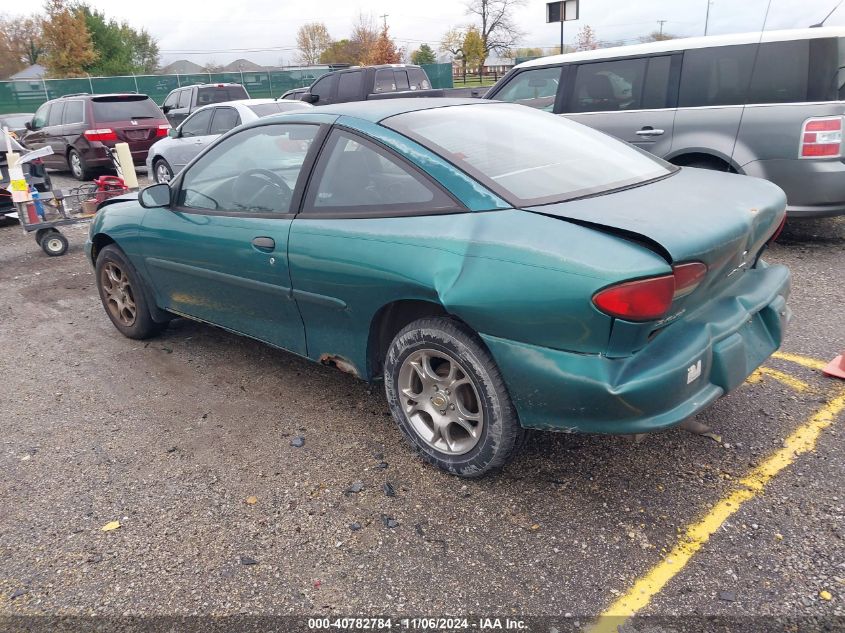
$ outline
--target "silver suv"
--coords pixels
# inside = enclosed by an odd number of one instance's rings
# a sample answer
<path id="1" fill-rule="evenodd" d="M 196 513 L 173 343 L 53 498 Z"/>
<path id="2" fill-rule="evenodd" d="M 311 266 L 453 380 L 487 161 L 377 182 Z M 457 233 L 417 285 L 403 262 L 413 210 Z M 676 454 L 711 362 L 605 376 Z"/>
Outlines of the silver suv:
<path id="1" fill-rule="evenodd" d="M 843 160 L 843 116 L 845 112 L 845 29 L 832 27 L 692 38 L 581 52 L 532 60 L 517 66 L 485 94 L 485 98 L 519 103 L 557 113 L 627 141 L 676 164 L 729 171 L 769 179 L 786 191 L 790 217 L 821 217 L 845 214 L 845 164 Z"/>

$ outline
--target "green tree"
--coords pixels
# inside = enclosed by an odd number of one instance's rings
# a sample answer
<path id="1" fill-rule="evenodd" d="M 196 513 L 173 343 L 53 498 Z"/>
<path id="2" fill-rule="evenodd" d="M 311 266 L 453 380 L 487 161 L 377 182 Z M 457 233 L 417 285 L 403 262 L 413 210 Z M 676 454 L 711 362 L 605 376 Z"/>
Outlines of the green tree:
<path id="1" fill-rule="evenodd" d="M 120 24 L 113 19 L 108 20 L 104 13 L 95 10 L 86 5 L 79 5 L 75 10 L 83 19 L 90 34 L 92 44 L 97 56 L 95 60 L 83 66 L 84 70 L 91 75 L 106 76 L 132 74 L 135 70 L 133 60 L 131 43 L 125 39 L 123 29 Z"/>
<path id="2" fill-rule="evenodd" d="M 411 62 L 418 65 L 427 64 L 432 64 L 436 63 L 436 56 L 434 51 L 427 43 L 423 43 L 418 50 L 414 51 L 411 55 Z"/>
<path id="3" fill-rule="evenodd" d="M 347 64 L 356 65 L 360 63 L 360 59 L 358 54 L 358 50 L 354 43 L 347 39 L 340 39 L 342 40 L 332 42 L 325 51 L 322 52 L 319 58 L 319 63 L 324 64 Z"/>
<path id="4" fill-rule="evenodd" d="M 86 67 L 97 61 L 97 54 L 83 13 L 76 10 L 65 0 L 47 0 L 45 6 L 46 16 L 43 23 L 43 37 L 46 54 L 44 61 L 50 75 L 57 77 L 71 77 L 84 75 Z"/>
<path id="5" fill-rule="evenodd" d="M 479 29 L 473 26 L 468 28 L 465 34 L 462 48 L 464 55 L 465 63 L 471 68 L 476 68 L 479 75 L 482 75 L 483 65 L 486 58 L 485 46 L 482 38 Z"/>
<path id="6" fill-rule="evenodd" d="M 148 74 L 156 72 L 160 65 L 160 54 L 158 45 L 155 39 L 143 28 L 139 31 L 132 28 L 125 24 L 121 27 L 124 39 L 130 43 L 132 54 L 132 61 L 135 69 L 134 73 L 144 73 Z"/>
<path id="7" fill-rule="evenodd" d="M 0 16 L 0 49 L 3 53 L 0 57 L 0 76 L 11 74 L 26 66 L 38 63 L 44 52 L 42 28 L 42 18 L 36 14 L 25 18 L 19 17 Z"/>

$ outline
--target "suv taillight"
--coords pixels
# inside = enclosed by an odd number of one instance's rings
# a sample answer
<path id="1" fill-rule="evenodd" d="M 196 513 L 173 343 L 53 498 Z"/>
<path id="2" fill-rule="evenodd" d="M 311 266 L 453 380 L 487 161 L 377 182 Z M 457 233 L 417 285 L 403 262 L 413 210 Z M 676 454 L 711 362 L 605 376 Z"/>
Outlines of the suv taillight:
<path id="1" fill-rule="evenodd" d="M 90 141 L 114 141 L 118 139 L 116 133 L 113 129 L 107 128 L 102 129 L 96 129 L 86 130 L 83 134 L 86 139 Z"/>
<path id="2" fill-rule="evenodd" d="M 159 125 L 156 131 L 156 137 L 163 137 L 167 136 L 168 132 L 172 127 L 168 124 L 162 124 L 164 125 Z"/>
<path id="3" fill-rule="evenodd" d="M 620 283 L 601 290 L 593 296 L 593 303 L 601 311 L 611 316 L 633 321 L 651 321 L 659 319 L 666 315 L 674 300 L 688 295 L 696 289 L 706 275 L 707 269 L 705 264 L 698 262 L 691 262 L 674 266 L 672 274 Z"/>
<path id="4" fill-rule="evenodd" d="M 842 117 L 829 117 L 815 118 L 807 120 L 802 127 L 800 155 L 801 158 L 809 158 L 839 156 L 841 152 L 842 134 Z"/>

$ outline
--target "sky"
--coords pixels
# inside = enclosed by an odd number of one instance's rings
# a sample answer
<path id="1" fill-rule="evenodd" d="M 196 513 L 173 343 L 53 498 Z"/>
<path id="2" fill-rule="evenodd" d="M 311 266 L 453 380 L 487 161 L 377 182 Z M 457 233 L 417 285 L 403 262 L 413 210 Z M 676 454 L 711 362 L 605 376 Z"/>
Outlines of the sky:
<path id="1" fill-rule="evenodd" d="M 290 65 L 297 62 L 296 31 L 303 23 L 323 21 L 333 38 L 340 39 L 347 36 L 359 14 L 370 15 L 380 24 L 384 13 L 392 36 L 410 52 L 425 41 L 436 50 L 442 35 L 449 27 L 470 24 L 473 19 L 466 13 L 465 0 L 252 0 L 244 2 L 216 0 L 144 0 L 140 3 L 123 0 L 86 0 L 88 4 L 136 28 L 143 27 L 157 39 L 165 64 L 178 59 L 188 59 L 202 65 L 209 62 L 224 64 L 242 57 L 263 65 Z M 565 43 L 572 45 L 578 30 L 588 23 L 600 40 L 634 43 L 638 37 L 658 29 L 658 20 L 665 20 L 663 30 L 678 36 L 703 35 L 708 0 L 581 0 L 580 20 L 564 23 Z M 708 35 L 761 30 L 769 0 L 710 0 Z M 765 30 L 805 27 L 821 20 L 840 0 L 772 0 Z M 533 47 L 550 47 L 559 45 L 560 24 L 545 24 L 545 1 L 527 0 L 514 13 L 515 21 L 525 34 L 520 46 Z M 12 15 L 29 13 L 36 3 L 0 0 L 0 12 Z M 830 26 L 845 26 L 845 7 L 845 3 L 825 23 Z"/>

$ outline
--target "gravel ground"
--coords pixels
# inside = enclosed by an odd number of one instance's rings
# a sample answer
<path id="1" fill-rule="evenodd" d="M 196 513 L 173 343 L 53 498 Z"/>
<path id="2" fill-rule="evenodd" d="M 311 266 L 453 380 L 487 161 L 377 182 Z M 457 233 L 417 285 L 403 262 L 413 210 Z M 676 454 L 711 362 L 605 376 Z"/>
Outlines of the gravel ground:
<path id="1" fill-rule="evenodd" d="M 813 390 L 801 394 L 770 378 L 743 387 L 698 417 L 722 435 L 723 443 L 677 430 L 651 435 L 637 443 L 626 437 L 536 435 L 505 472 L 479 481 L 462 481 L 415 460 L 390 418 L 380 385 L 369 386 L 347 375 L 205 325 L 178 319 L 161 337 L 142 343 L 122 338 L 103 313 L 82 249 L 86 227 L 69 227 L 70 251 L 62 258 L 48 258 L 15 224 L 0 226 L 0 372 L 7 393 L 0 408 L 0 614 L 252 614 L 573 615 L 580 619 L 597 614 L 672 547 L 679 530 L 702 514 L 842 385 L 796 365 L 773 359 L 767 364 L 807 381 Z M 821 438 L 817 452 L 803 456 L 732 519 L 648 607 L 651 614 L 759 615 L 827 617 L 845 615 L 845 473 L 842 419 Z M 845 271 L 845 219 L 793 224 L 766 259 L 792 266 L 794 322 L 783 349 L 827 360 L 845 346 L 841 312 Z M 121 527 L 104 533 L 100 528 L 114 520 Z"/>

